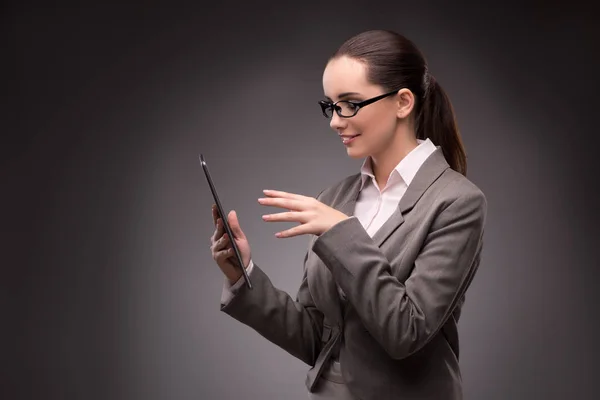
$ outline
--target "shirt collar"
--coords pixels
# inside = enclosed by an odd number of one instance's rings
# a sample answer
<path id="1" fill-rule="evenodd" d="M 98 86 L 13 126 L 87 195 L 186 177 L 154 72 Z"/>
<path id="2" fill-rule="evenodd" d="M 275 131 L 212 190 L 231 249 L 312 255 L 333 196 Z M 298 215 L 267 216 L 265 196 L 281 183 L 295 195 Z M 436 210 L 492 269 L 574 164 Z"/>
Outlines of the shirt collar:
<path id="1" fill-rule="evenodd" d="M 436 146 L 428 138 L 425 140 L 417 139 L 418 146 L 414 149 L 402 159 L 390 174 L 390 178 L 394 175 L 394 171 L 400 176 L 407 186 L 409 186 L 417 172 L 426 159 L 436 150 Z M 360 170 L 361 174 L 361 185 L 360 189 L 361 191 L 370 177 L 374 182 L 375 178 L 372 169 L 371 162 L 371 158 L 367 157 L 363 163 Z"/>

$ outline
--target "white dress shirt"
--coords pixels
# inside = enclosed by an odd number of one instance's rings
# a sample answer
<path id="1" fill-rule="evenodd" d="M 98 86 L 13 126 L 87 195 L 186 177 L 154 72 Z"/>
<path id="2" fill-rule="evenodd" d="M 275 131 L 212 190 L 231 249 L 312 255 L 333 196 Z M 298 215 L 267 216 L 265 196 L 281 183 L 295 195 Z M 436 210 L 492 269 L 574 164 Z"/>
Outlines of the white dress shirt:
<path id="1" fill-rule="evenodd" d="M 418 140 L 418 146 L 405 156 L 391 172 L 384 188 L 381 191 L 375 181 L 375 177 L 372 170 L 370 157 L 366 158 L 361 167 L 361 182 L 360 191 L 352 218 L 357 218 L 371 237 L 380 228 L 396 209 L 400 200 L 416 174 L 426 159 L 436 150 L 436 146 L 428 139 L 424 140 Z M 245 283 L 242 276 L 235 284 L 231 285 L 226 277 L 225 280 L 221 300 L 222 304 L 227 303 L 238 289 Z M 253 267 L 253 263 L 251 259 L 246 271 L 250 277 Z"/>

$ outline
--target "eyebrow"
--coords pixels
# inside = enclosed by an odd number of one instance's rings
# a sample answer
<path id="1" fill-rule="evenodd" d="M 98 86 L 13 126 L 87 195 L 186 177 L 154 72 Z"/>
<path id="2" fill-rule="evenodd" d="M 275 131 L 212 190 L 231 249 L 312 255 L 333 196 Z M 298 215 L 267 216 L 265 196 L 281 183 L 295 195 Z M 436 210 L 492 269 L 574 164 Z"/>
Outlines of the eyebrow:
<path id="1" fill-rule="evenodd" d="M 354 92 L 344 92 L 339 95 L 338 98 L 342 99 L 342 98 L 356 95 L 360 95 L 360 93 Z M 326 96 L 325 97 L 326 99 L 331 100 L 333 100 L 332 99 Z"/>

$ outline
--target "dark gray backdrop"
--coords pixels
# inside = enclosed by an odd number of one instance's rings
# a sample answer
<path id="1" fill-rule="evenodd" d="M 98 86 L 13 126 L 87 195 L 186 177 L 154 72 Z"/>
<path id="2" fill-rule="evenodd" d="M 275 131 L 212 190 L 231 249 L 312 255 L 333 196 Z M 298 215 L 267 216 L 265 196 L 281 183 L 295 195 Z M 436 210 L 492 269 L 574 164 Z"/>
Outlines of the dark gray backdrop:
<path id="1" fill-rule="evenodd" d="M 373 27 L 399 30 L 417 43 L 429 59 L 430 69 L 452 98 L 469 158 L 469 177 L 486 193 L 490 205 L 483 262 L 469 292 L 460 325 L 462 365 L 466 399 L 598 399 L 598 312 L 597 245 L 598 165 L 595 161 L 598 29 L 592 12 L 571 1 L 558 6 L 477 6 L 405 2 L 383 3 L 353 2 L 254 3 L 243 5 L 221 2 L 183 8 L 175 5 L 57 7 L 5 4 L 2 19 L 3 56 L 2 159 L 2 342 L 1 397 L 8 399 L 305 399 L 304 375 L 308 367 L 218 310 L 223 278 L 210 256 L 211 198 L 198 164 L 198 152 L 205 152 L 226 207 L 237 210 L 256 259 L 277 286 L 295 296 L 300 280 L 307 237 L 279 240 L 272 235 L 286 225 L 268 225 L 259 218 L 266 211 L 256 201 L 265 187 L 312 195 L 358 169 L 360 161 L 348 159 L 344 149 L 315 104 L 322 96 L 321 74 L 327 57 L 349 36 Z"/>

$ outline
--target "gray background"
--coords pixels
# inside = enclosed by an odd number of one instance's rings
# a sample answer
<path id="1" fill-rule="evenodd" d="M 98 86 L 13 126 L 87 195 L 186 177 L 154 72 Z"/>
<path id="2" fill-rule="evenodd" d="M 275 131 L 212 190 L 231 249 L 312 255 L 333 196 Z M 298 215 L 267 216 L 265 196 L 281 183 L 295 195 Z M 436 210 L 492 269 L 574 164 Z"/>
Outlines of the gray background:
<path id="1" fill-rule="evenodd" d="M 468 154 L 470 179 L 487 194 L 489 209 L 483 262 L 469 292 L 460 325 L 461 361 L 466 399 L 600 399 L 598 384 L 598 281 L 596 252 L 598 243 L 596 144 L 598 24 L 591 11 L 570 0 L 561 5 L 464 5 L 404 2 L 361 2 L 255 3 L 236 6 L 222 2 L 182 7 L 173 4 L 136 6 L 62 6 L 4 5 L 2 16 L 3 63 L 1 168 L 2 252 L 2 343 L 0 397 L 7 399 L 306 399 L 304 380 L 307 366 L 218 310 L 223 278 L 210 256 L 211 197 L 198 163 L 198 152 L 205 153 L 226 208 L 237 210 L 255 259 L 278 287 L 296 296 L 308 237 L 277 240 L 273 234 L 288 225 L 263 223 L 260 217 L 267 210 L 256 202 L 265 187 L 312 195 L 359 169 L 360 161 L 351 160 L 315 104 L 322 96 L 321 74 L 328 56 L 349 36 L 370 28 L 397 29 L 415 41 L 428 58 L 431 71 L 451 96 Z"/>

